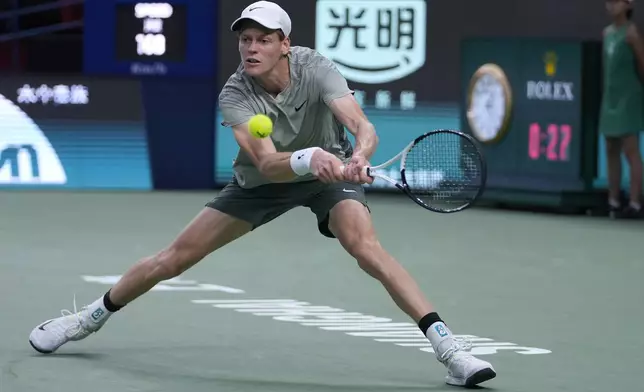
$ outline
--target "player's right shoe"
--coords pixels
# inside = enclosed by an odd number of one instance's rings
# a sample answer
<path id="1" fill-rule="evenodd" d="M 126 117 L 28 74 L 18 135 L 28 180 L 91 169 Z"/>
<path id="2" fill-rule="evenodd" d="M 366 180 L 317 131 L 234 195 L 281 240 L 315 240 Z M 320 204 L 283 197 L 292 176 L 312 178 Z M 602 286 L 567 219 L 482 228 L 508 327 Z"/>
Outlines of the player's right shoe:
<path id="1" fill-rule="evenodd" d="M 84 339 L 101 328 L 109 317 L 110 313 L 99 307 L 94 306 L 84 307 L 79 311 L 76 310 L 76 304 L 74 299 L 74 311 L 73 313 L 68 310 L 61 310 L 62 317 L 47 320 L 33 329 L 29 337 L 29 341 L 32 347 L 37 351 L 44 354 L 49 354 L 54 352 L 63 345 L 70 341 L 76 341 Z"/>
<path id="2" fill-rule="evenodd" d="M 496 372 L 491 364 L 472 355 L 467 350 L 472 346 L 466 341 L 462 341 L 455 339 L 453 344 L 442 355 L 438 356 L 439 361 L 445 365 L 448 371 L 448 374 L 445 379 L 448 385 L 471 388 L 496 377 Z"/>

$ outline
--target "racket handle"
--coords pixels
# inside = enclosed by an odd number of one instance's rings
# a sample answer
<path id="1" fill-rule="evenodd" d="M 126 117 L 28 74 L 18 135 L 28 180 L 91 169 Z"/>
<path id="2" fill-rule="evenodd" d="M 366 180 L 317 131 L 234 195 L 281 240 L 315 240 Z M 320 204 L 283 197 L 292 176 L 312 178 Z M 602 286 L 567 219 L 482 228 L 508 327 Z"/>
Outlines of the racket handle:
<path id="1" fill-rule="evenodd" d="M 363 167 L 363 172 L 369 176 L 371 176 L 370 172 L 370 168 L 368 167 Z M 341 171 L 344 172 L 345 166 L 343 165 L 341 166 L 340 167 Z"/>

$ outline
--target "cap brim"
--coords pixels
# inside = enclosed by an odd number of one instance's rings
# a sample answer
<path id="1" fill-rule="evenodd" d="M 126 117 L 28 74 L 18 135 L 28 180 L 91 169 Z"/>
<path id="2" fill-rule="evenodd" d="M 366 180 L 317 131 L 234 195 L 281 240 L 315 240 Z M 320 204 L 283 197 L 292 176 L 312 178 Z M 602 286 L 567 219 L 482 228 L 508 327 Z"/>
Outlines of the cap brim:
<path id="1" fill-rule="evenodd" d="M 240 17 L 233 22 L 230 27 L 231 31 L 237 31 L 241 23 L 246 20 L 250 20 L 254 21 L 264 27 L 273 30 L 278 30 L 282 27 L 277 24 L 271 23 L 259 17 Z"/>

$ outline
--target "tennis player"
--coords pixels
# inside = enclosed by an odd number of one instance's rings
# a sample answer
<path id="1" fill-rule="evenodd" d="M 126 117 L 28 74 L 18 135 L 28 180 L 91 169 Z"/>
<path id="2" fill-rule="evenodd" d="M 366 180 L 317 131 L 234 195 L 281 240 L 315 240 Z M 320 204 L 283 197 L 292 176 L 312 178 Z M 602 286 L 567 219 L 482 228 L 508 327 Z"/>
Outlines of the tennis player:
<path id="1" fill-rule="evenodd" d="M 234 178 L 166 248 L 132 266 L 112 288 L 94 302 L 73 313 L 63 310 L 63 316 L 45 321 L 33 329 L 30 335 L 31 347 L 42 353 L 52 353 L 67 342 L 80 340 L 99 330 L 113 314 L 164 280 L 176 277 L 219 248 L 298 206 L 308 207 L 317 217 L 319 232 L 330 238 L 336 238 L 364 271 L 381 283 L 401 310 L 414 320 L 432 345 L 437 357 L 448 369 L 446 380 L 449 385 L 472 386 L 495 377 L 496 373 L 490 364 L 469 354 L 465 343 L 455 338 L 424 296 L 415 281 L 397 261 L 384 250 L 375 234 L 362 185 L 373 181 L 362 172 L 379 143 L 373 126 L 366 118 L 343 77 L 331 61 L 309 48 L 290 46 L 291 21 L 288 14 L 273 2 L 259 1 L 248 6 L 230 27 L 237 35 L 241 64 L 222 89 L 219 103 L 225 125 L 231 127 L 240 148 L 234 164 Z M 264 112 L 274 120 L 274 130 L 270 138 L 258 139 L 252 137 L 247 128 L 249 117 Z M 347 137 L 344 127 L 355 136 L 355 150 Z"/>

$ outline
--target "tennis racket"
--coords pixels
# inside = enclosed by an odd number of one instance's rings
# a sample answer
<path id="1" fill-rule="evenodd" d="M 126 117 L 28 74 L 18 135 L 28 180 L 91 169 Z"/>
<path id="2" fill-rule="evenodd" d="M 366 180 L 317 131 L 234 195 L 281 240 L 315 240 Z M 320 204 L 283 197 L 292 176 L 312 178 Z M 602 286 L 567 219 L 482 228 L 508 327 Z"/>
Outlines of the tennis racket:
<path id="1" fill-rule="evenodd" d="M 365 168 L 366 174 L 375 179 L 381 179 L 396 187 L 422 207 L 435 212 L 450 213 L 461 211 L 471 206 L 481 195 L 485 188 L 487 176 L 486 161 L 477 142 L 469 135 L 453 130 L 435 130 L 424 134 L 411 141 L 403 150 L 389 160 L 377 166 Z M 399 160 L 400 181 L 394 179 L 390 176 L 397 174 L 392 166 Z"/>

